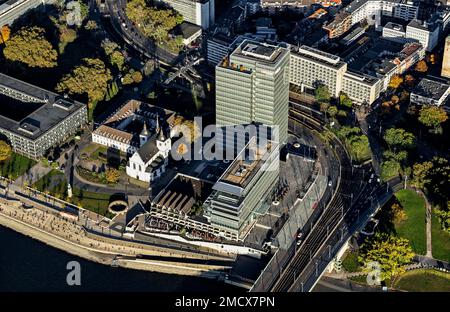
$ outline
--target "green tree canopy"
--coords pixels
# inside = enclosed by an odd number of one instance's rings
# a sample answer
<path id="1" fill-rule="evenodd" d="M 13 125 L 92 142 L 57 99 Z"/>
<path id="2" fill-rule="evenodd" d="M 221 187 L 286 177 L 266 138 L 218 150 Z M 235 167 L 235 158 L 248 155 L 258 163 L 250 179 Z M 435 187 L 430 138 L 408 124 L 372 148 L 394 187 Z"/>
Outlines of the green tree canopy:
<path id="1" fill-rule="evenodd" d="M 425 106 L 421 108 L 418 119 L 421 123 L 428 127 L 434 128 L 438 128 L 439 127 L 441 123 L 445 122 L 448 118 L 447 114 L 443 109 L 436 106 Z"/>
<path id="2" fill-rule="evenodd" d="M 169 31 L 173 29 L 176 25 L 181 24 L 183 20 L 182 16 L 172 9 L 168 9 L 158 8 L 154 6 L 150 6 L 145 0 L 130 0 L 127 4 L 126 9 L 126 13 L 129 19 L 137 25 L 144 35 L 153 39 L 159 42 L 167 42 L 169 38 L 168 37 Z"/>
<path id="3" fill-rule="evenodd" d="M 399 148 L 409 148 L 407 149 L 414 147 L 415 143 L 415 138 L 413 134 L 404 130 L 405 129 L 399 128 L 391 128 L 386 130 L 384 135 L 384 139 L 389 146 L 389 147 L 394 149 Z"/>
<path id="4" fill-rule="evenodd" d="M 111 65 L 116 66 L 119 70 L 120 72 L 123 68 L 124 63 L 125 65 L 125 58 L 123 54 L 120 51 L 116 50 L 117 51 L 113 51 L 109 56 Z"/>
<path id="5" fill-rule="evenodd" d="M 64 76 L 55 89 L 59 92 L 68 92 L 71 94 L 86 94 L 88 97 L 90 105 L 103 99 L 107 91 L 108 82 L 112 79 L 111 73 L 106 67 L 103 61 L 96 59 L 85 58 L 81 65 L 76 66 L 70 73 Z"/>
<path id="6" fill-rule="evenodd" d="M 344 93 L 342 91 L 339 97 L 339 101 L 341 105 L 351 108 L 353 104 L 352 100 Z"/>
<path id="7" fill-rule="evenodd" d="M 328 113 L 330 117 L 332 117 L 336 116 L 336 115 L 338 112 L 338 108 L 335 106 L 331 106 L 327 109 L 327 113 Z"/>
<path id="8" fill-rule="evenodd" d="M 413 178 L 411 182 L 412 185 L 418 188 L 424 189 L 433 195 L 445 200 L 449 199 L 450 181 L 450 165 L 447 159 L 439 157 L 434 157 L 432 160 L 414 164 L 413 169 Z"/>
<path id="9" fill-rule="evenodd" d="M 46 38 L 44 29 L 37 27 L 24 27 L 12 35 L 10 39 L 5 43 L 5 47 L 3 51 L 5 58 L 11 61 L 16 61 L 24 63 L 30 67 L 49 68 L 56 66 L 58 57 L 57 52 Z"/>
<path id="10" fill-rule="evenodd" d="M 408 240 L 406 239 L 383 233 L 378 232 L 370 239 L 365 242 L 361 248 L 360 252 L 359 261 L 367 265 L 371 262 L 377 262 L 381 270 L 380 275 L 381 280 L 391 280 L 391 283 L 397 277 L 405 272 L 405 266 L 412 262 L 414 254 Z"/>
<path id="11" fill-rule="evenodd" d="M 330 93 L 327 86 L 323 85 L 320 85 L 316 87 L 315 92 L 315 97 L 317 102 L 322 103 L 329 103 L 331 98 Z"/>

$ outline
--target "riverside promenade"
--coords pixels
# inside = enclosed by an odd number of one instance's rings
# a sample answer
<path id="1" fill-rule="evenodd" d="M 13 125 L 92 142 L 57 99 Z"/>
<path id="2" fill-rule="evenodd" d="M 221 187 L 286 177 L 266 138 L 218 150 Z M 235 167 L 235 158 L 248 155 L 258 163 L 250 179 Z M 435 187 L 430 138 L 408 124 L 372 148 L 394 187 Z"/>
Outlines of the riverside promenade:
<path id="1" fill-rule="evenodd" d="M 192 260 L 226 260 L 221 257 L 181 251 L 137 243 L 131 243 L 104 239 L 88 234 L 83 227 L 74 220 L 70 219 L 40 208 L 24 209 L 20 201 L 0 198 L 0 225 L 4 226 L 74 255 L 96 262 L 108 265 L 114 264 L 121 267 L 164 273 L 206 277 L 207 278 L 221 278 L 230 267 L 222 264 L 218 265 L 196 263 Z M 159 256 L 165 260 L 158 260 Z M 153 260 L 145 259 L 147 257 Z"/>

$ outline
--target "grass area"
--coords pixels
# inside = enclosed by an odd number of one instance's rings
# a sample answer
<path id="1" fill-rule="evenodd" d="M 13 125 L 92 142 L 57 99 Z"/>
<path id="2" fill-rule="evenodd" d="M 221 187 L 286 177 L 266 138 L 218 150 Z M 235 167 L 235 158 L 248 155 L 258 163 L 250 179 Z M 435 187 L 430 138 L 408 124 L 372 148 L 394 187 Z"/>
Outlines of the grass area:
<path id="1" fill-rule="evenodd" d="M 425 202 L 423 198 L 414 191 L 406 189 L 398 192 L 395 195 L 403 208 L 407 216 L 407 220 L 395 225 L 395 228 L 398 235 L 409 240 L 412 247 L 415 253 L 423 255 L 426 253 L 426 236 L 425 213 Z"/>
<path id="2" fill-rule="evenodd" d="M 108 184 L 106 180 L 105 174 L 102 172 L 103 173 L 98 173 L 85 169 L 81 167 L 76 167 L 77 173 L 84 179 L 90 182 L 95 183 L 107 185 Z"/>
<path id="3" fill-rule="evenodd" d="M 360 284 L 367 285 L 367 275 L 361 275 L 357 276 L 351 277 L 349 278 L 352 282 L 353 281 Z"/>
<path id="4" fill-rule="evenodd" d="M 77 188 L 73 188 L 73 195 L 70 201 L 74 204 L 80 206 L 85 209 L 92 211 L 105 216 L 109 216 L 109 213 L 107 209 L 109 204 L 110 195 L 108 194 L 97 193 L 86 191 Z"/>
<path id="5" fill-rule="evenodd" d="M 407 272 L 398 279 L 395 284 L 395 288 L 408 291 L 417 292 L 450 292 L 450 274 L 434 270 L 419 269 Z"/>
<path id="6" fill-rule="evenodd" d="M 434 258 L 445 261 L 450 262 L 450 234 L 442 230 L 438 220 L 437 216 L 433 215 L 432 218 L 432 230 L 431 228 L 432 234 L 432 254 Z"/>
<path id="7" fill-rule="evenodd" d="M 107 151 L 107 147 L 103 146 L 97 146 L 97 150 L 96 148 L 94 152 L 92 152 L 90 158 L 94 160 L 99 160 L 97 159 L 105 160 L 106 162 Z"/>
<path id="8" fill-rule="evenodd" d="M 361 271 L 361 267 L 358 261 L 358 253 L 356 252 L 348 252 L 342 262 L 342 265 L 344 269 L 348 272 L 356 272 Z"/>
<path id="9" fill-rule="evenodd" d="M 47 192 L 51 195 L 57 198 L 63 199 L 67 199 L 67 188 L 68 184 L 65 178 L 63 173 L 58 170 L 52 169 L 49 173 L 37 181 L 33 186 L 35 188 L 42 192 Z"/>
<path id="10" fill-rule="evenodd" d="M 7 160 L 0 162 L 0 175 L 8 178 L 14 180 L 26 172 L 37 163 L 33 160 L 26 157 L 13 152 Z"/>

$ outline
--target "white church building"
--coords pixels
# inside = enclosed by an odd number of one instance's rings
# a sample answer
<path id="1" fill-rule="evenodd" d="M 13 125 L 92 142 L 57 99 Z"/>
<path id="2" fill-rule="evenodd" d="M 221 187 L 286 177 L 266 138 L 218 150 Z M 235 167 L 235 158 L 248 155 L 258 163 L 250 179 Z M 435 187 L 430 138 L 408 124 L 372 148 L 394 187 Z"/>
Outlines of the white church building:
<path id="1" fill-rule="evenodd" d="M 171 148 L 171 142 L 170 133 L 165 134 L 164 129 L 160 126 L 159 116 L 156 117 L 156 125 L 154 133 L 149 132 L 145 123 L 143 129 L 139 136 L 140 142 L 140 146 L 129 159 L 127 164 L 126 171 L 127 175 L 138 180 L 149 182 L 156 180 L 164 173 L 167 165 Z"/>

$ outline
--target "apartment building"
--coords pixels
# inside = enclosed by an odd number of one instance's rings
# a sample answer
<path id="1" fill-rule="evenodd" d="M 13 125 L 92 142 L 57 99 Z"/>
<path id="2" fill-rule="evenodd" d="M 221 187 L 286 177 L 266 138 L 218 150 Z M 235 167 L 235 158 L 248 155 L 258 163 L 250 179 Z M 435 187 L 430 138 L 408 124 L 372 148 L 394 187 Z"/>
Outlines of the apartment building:
<path id="1" fill-rule="evenodd" d="M 291 53 L 290 76 L 290 83 L 295 85 L 314 89 L 317 85 L 322 84 L 327 86 L 332 96 L 338 97 L 342 89 L 343 78 L 345 73 L 347 70 L 347 64 L 341 60 L 338 56 L 334 55 L 304 45 L 297 49 L 295 47 Z"/>
<path id="2" fill-rule="evenodd" d="M 339 37 L 348 31 L 349 31 L 353 24 L 352 23 L 352 15 L 344 11 L 342 11 L 337 14 L 336 15 L 334 19 L 325 25 L 324 24 L 323 29 L 327 31 L 330 39 Z"/>
<path id="3" fill-rule="evenodd" d="M 440 33 L 440 26 L 437 22 L 431 23 L 426 22 L 428 21 L 420 21 L 414 18 L 406 27 L 406 38 L 412 39 L 416 40 L 422 44 L 427 51 L 432 51 L 438 42 Z"/>
<path id="4" fill-rule="evenodd" d="M 342 91 L 350 97 L 354 102 L 363 104 L 371 104 L 379 97 L 381 89 L 381 85 L 380 80 L 374 77 L 368 75 L 350 71 L 348 71 L 344 74 L 343 81 L 343 86 Z"/>

